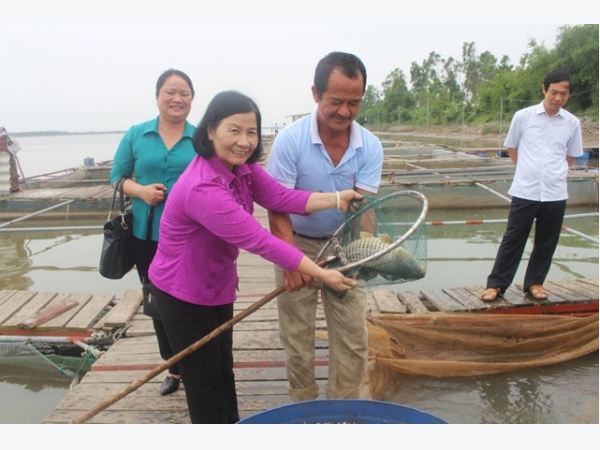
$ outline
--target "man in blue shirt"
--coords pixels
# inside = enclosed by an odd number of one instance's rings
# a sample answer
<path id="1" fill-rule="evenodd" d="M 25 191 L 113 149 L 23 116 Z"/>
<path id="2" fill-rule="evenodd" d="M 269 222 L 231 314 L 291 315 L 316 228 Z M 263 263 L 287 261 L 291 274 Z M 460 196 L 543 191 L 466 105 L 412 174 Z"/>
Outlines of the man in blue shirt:
<path id="1" fill-rule="evenodd" d="M 380 184 L 383 160 L 381 141 L 354 120 L 359 112 L 366 85 L 366 70 L 361 60 L 353 54 L 334 52 L 325 56 L 317 65 L 312 93 L 317 106 L 312 113 L 280 131 L 274 142 L 268 164 L 267 171 L 284 186 L 297 189 L 327 192 L 354 189 L 362 194 L 376 195 Z M 312 400 L 320 394 L 314 375 L 315 351 L 315 324 L 318 295 L 320 289 L 327 323 L 329 346 L 329 377 L 326 390 L 327 398 L 355 398 L 359 396 L 359 386 L 363 377 L 367 359 L 366 293 L 364 289 L 354 288 L 341 299 L 321 288 L 321 284 L 298 272 L 288 272 L 276 266 L 276 282 L 286 288 L 286 292 L 278 297 L 279 326 L 282 345 L 285 351 L 289 394 L 293 401 Z M 326 210 L 303 216 L 268 213 L 272 233 L 301 250 L 314 261 L 321 247 L 345 220 L 344 212 L 337 210 Z"/>
<path id="2" fill-rule="evenodd" d="M 560 236 L 567 198 L 567 176 L 570 164 L 583 153 L 581 126 L 578 118 L 563 109 L 573 89 L 573 83 L 570 73 L 556 68 L 545 77 L 542 87 L 544 99 L 541 103 L 521 110 L 515 113 L 504 144 L 516 166 L 514 179 L 508 192 L 512 197 L 507 226 L 492 271 L 487 280 L 486 288 L 481 298 L 485 301 L 493 301 L 503 294 L 514 278 L 523 254 L 534 220 L 536 224 L 534 241 L 524 280 L 524 292 L 536 300 L 546 300 L 548 295 L 542 285 L 550 269 L 552 258 Z"/>

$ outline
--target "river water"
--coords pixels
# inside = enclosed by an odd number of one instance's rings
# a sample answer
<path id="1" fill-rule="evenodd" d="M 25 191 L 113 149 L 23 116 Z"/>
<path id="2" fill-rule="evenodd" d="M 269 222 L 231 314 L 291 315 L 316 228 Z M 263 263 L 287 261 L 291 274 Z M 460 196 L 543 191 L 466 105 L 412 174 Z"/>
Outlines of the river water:
<path id="1" fill-rule="evenodd" d="M 404 382 L 400 390 L 390 392 L 386 400 L 421 409 L 456 424 L 502 423 L 549 424 L 599 424 L 599 389 L 598 352 L 573 361 L 545 368 L 490 376 L 439 380 L 421 377 L 413 377 Z M 7 289 L 95 293 L 113 293 L 119 297 L 126 290 L 140 288 L 134 271 L 119 281 L 103 279 L 97 270 L 102 237 L 99 229 L 88 231 L 0 232 L 0 290 Z M 485 223 L 485 220 L 506 219 L 507 208 L 484 210 L 430 211 L 426 221 L 458 222 L 473 219 L 484 219 L 481 225 L 446 225 L 427 228 L 428 252 L 428 273 L 424 279 L 394 287 L 415 292 L 419 289 L 483 284 L 492 265 L 505 225 L 501 223 Z M 39 423 L 67 393 L 73 380 L 71 373 L 76 371 L 81 361 L 77 358 L 68 362 L 69 371 L 60 369 L 66 362 L 62 361 L 56 365 L 36 355 L 24 357 L 0 357 L 0 423 Z M 97 162 L 111 159 L 122 134 L 18 138 L 22 150 L 19 160 L 26 177 L 82 165 L 85 158 L 92 157 Z M 550 279 L 598 277 L 598 245 L 576 235 L 564 233 L 561 237 L 549 275 Z M 21 222 L 7 228 L 100 225 L 97 220 L 58 220 L 48 221 L 38 218 L 33 221 Z M 598 216 L 566 219 L 565 225 L 598 240 Z M 568 208 L 567 215 L 598 212 L 597 206 Z M 514 282 L 522 282 L 524 271 L 523 263 Z"/>

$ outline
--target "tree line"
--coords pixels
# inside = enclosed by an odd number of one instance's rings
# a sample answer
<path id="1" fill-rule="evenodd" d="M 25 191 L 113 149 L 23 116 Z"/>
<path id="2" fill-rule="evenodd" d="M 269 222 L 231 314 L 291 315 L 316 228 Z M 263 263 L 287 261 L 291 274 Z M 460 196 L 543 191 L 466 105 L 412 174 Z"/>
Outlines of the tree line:
<path id="1" fill-rule="evenodd" d="M 544 77 L 552 69 L 561 68 L 570 72 L 574 80 L 574 89 L 567 105 L 569 111 L 581 117 L 585 116 L 598 120 L 599 40 L 599 24 L 593 24 L 559 26 L 554 48 L 547 48 L 533 39 L 528 42 L 528 51 L 520 59 L 517 65 L 513 65 L 506 54 L 499 59 L 488 51 L 478 54 L 474 42 L 465 42 L 462 47 L 462 56 L 460 60 L 453 57 L 444 58 L 433 50 L 421 64 L 413 62 L 410 68 L 410 83 L 402 70 L 396 68 L 387 76 L 380 89 L 368 84 L 357 121 L 371 128 L 380 125 L 442 125 L 468 123 L 486 123 L 509 122 L 515 111 L 542 101 L 541 85 Z"/>

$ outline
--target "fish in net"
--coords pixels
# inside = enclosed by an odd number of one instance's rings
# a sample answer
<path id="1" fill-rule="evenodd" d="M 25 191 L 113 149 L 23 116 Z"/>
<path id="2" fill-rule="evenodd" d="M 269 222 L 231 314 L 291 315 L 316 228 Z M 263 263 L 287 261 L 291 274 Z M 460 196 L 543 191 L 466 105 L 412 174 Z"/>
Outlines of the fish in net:
<path id="1" fill-rule="evenodd" d="M 319 253 L 318 260 L 327 255 L 332 261 L 328 266 L 342 271 L 356 279 L 360 287 L 397 284 L 420 279 L 427 274 L 427 241 L 425 225 L 425 218 L 428 208 L 427 200 L 421 193 L 414 191 L 400 191 L 381 197 L 366 197 L 360 202 L 354 203 L 349 207 L 345 221 Z"/>

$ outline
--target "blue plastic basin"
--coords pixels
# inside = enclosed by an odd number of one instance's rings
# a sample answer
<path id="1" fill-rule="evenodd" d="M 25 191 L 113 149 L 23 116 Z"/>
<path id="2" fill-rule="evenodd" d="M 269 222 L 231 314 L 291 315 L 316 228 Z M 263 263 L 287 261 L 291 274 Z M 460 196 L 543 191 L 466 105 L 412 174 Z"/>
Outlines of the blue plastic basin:
<path id="1" fill-rule="evenodd" d="M 409 407 L 397 404 L 379 401 L 356 399 L 329 399 L 299 402 L 285 405 L 252 415 L 239 421 L 238 424 L 314 424 L 321 423 L 380 424 L 446 424 L 447 422 L 440 418 L 428 413 Z"/>

